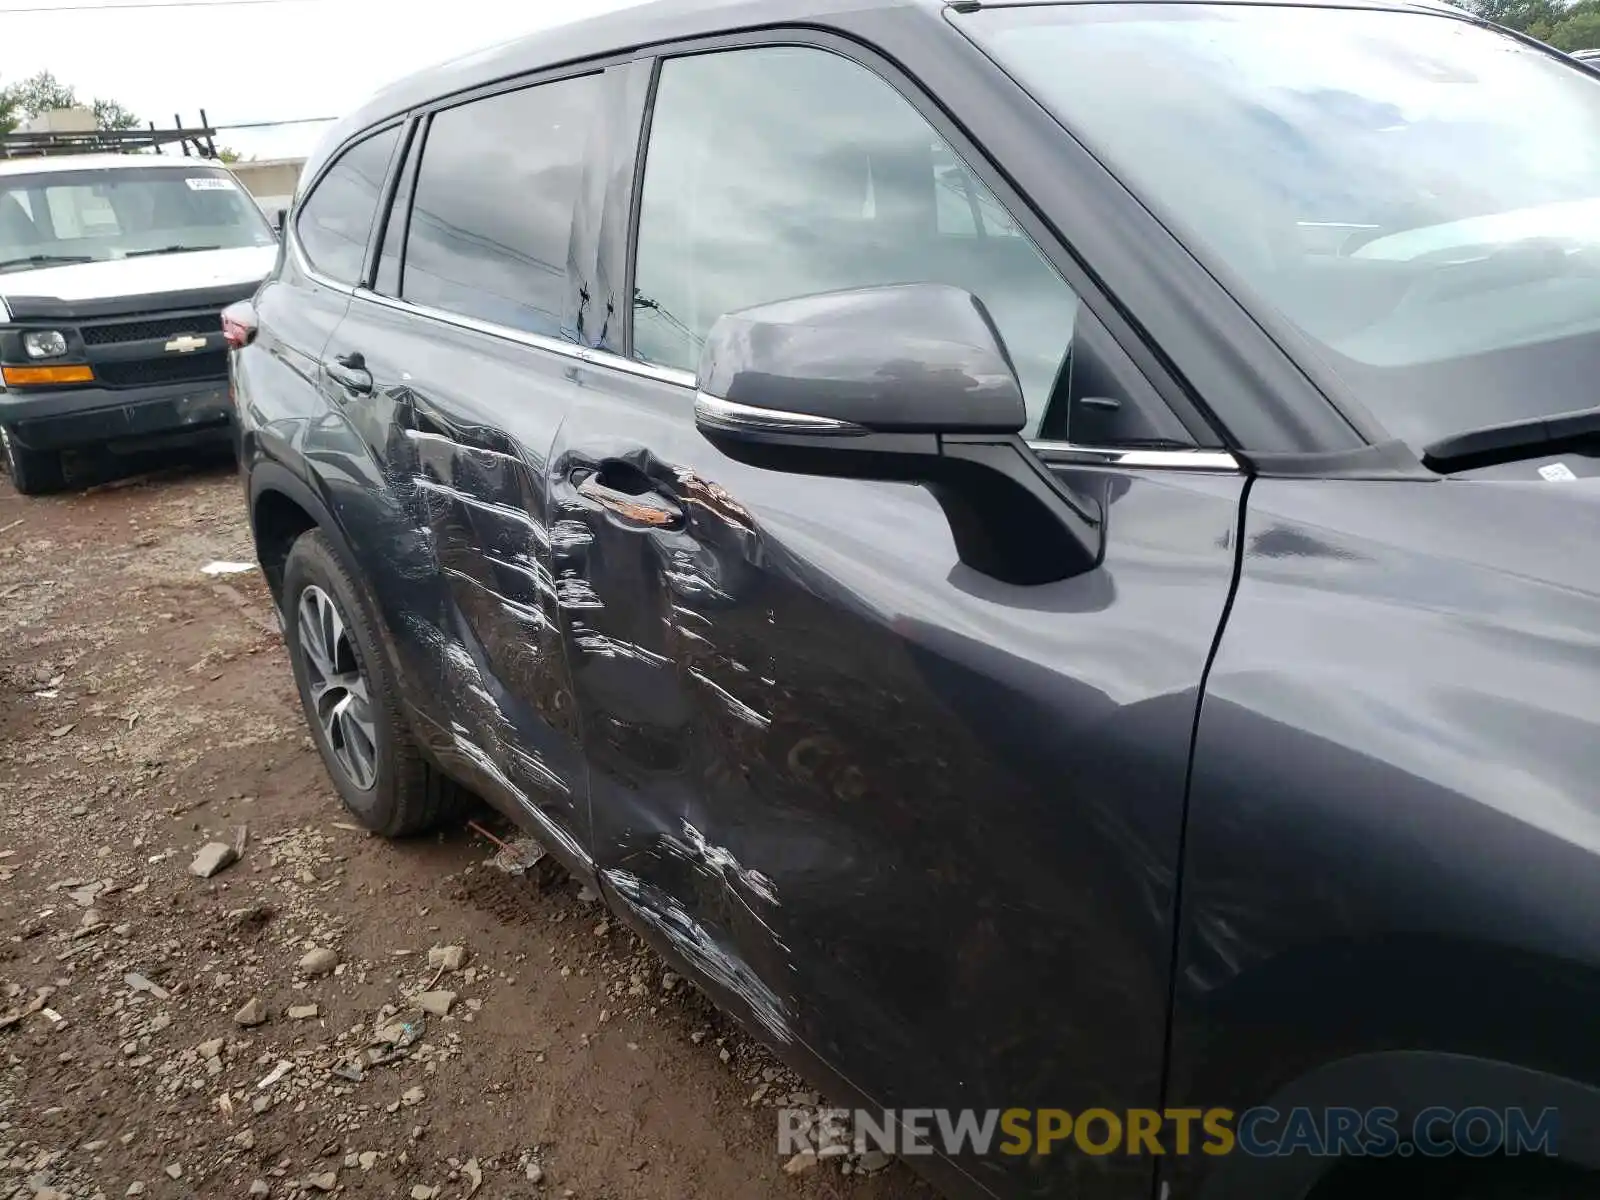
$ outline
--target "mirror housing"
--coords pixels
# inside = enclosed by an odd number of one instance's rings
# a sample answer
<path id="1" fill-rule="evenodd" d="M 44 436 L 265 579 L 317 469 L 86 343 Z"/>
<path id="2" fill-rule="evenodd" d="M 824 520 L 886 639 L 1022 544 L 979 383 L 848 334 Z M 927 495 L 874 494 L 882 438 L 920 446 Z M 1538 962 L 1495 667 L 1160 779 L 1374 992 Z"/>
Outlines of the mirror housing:
<path id="1" fill-rule="evenodd" d="M 1026 416 L 1023 394 L 1002 339 L 979 298 L 947 285 L 922 283 L 848 290 L 786 300 L 726 315 L 712 327 L 700 359 L 695 415 L 700 432 L 731 458 L 773 471 L 922 483 L 945 511 L 964 564 L 1010 584 L 1038 584 L 1070 577 L 1098 564 L 1102 545 L 1099 507 L 1072 495 L 1020 439 Z"/>
<path id="2" fill-rule="evenodd" d="M 698 377 L 700 392 L 731 404 L 786 412 L 877 432 L 956 432 L 1018 434 L 1027 417 L 1020 385 L 988 312 L 974 295 L 942 284 L 912 284 L 837 292 L 786 300 L 725 316 L 713 326 L 701 356 Z"/>

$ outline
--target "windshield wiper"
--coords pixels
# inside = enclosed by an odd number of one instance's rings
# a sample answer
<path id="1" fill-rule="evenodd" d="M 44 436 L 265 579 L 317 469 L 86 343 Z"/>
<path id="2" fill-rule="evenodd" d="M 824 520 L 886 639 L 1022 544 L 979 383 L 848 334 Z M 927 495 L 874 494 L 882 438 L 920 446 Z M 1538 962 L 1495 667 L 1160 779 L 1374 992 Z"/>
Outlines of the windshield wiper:
<path id="1" fill-rule="evenodd" d="M 1424 462 L 1433 469 L 1449 471 L 1481 461 L 1510 459 L 1587 437 L 1600 436 L 1600 407 L 1596 407 L 1512 421 L 1450 435 L 1424 446 Z"/>
<path id="2" fill-rule="evenodd" d="M 171 253 L 198 252 L 217 250 L 222 247 L 215 245 L 194 245 L 175 244 L 163 247 L 130 251 L 125 254 L 125 258 Z"/>
<path id="3" fill-rule="evenodd" d="M 34 266 L 76 264 L 94 261 L 93 256 L 36 254 L 8 259 L 0 260 L 0 270 L 16 266 Z"/>

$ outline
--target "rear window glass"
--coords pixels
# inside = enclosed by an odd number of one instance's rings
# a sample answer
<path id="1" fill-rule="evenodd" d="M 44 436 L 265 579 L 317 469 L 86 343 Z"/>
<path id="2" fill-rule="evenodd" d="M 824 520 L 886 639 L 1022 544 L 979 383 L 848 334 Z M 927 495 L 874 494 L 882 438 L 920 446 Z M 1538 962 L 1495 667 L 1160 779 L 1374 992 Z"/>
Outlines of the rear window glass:
<path id="1" fill-rule="evenodd" d="M 564 327 L 568 254 L 588 135 L 601 102 L 602 76 L 589 75 L 504 93 L 442 112 L 433 117 L 420 163 L 408 231 L 401 294 L 407 301 L 538 334 L 576 341 L 575 331 Z"/>
<path id="2" fill-rule="evenodd" d="M 380 132 L 348 149 L 318 182 L 310 196 L 303 203 L 295 226 L 301 246 L 314 269 L 342 283 L 357 283 L 390 164 L 400 133 L 399 126 Z"/>

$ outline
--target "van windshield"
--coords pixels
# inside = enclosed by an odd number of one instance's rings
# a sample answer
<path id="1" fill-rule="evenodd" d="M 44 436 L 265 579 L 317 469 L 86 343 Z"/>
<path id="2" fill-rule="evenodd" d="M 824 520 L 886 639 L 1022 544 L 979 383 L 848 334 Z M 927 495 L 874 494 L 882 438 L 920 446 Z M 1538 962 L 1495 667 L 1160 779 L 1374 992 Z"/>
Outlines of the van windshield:
<path id="1" fill-rule="evenodd" d="M 955 21 L 1065 125 L 1253 308 L 1274 310 L 1307 337 L 1316 355 L 1391 432 L 1416 444 L 1470 428 L 1600 404 L 1600 73 L 1462 18 L 1416 12 L 1231 4 L 1109 4 L 985 9 Z"/>
<path id="2" fill-rule="evenodd" d="M 77 262 L 102 261 L 149 254 L 273 245 L 275 240 L 263 213 L 228 172 L 197 166 L 193 168 L 117 168 L 0 175 L 0 271 L 9 272 Z"/>

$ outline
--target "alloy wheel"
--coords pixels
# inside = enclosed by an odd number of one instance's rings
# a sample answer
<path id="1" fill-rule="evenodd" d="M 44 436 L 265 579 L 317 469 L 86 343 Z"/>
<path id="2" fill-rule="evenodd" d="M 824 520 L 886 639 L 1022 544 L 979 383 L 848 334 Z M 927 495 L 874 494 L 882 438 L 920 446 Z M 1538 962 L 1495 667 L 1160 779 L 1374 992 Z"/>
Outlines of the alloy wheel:
<path id="1" fill-rule="evenodd" d="M 313 584 L 302 590 L 298 606 L 298 631 L 312 708 L 334 757 L 351 781 L 361 790 L 371 790 L 377 778 L 377 736 L 368 683 L 341 612 L 330 595 Z"/>

